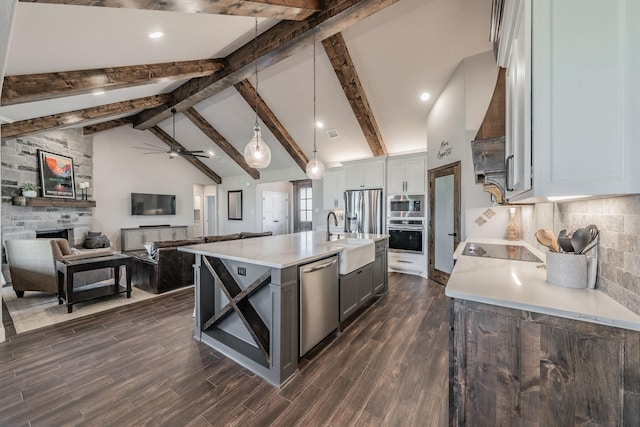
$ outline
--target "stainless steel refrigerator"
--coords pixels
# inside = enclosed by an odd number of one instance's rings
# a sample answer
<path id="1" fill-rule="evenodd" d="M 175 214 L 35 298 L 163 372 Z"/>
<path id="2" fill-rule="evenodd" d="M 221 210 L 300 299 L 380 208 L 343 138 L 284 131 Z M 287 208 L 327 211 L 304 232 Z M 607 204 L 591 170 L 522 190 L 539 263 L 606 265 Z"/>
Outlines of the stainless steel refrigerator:
<path id="1" fill-rule="evenodd" d="M 345 200 L 345 232 L 381 234 L 383 231 L 383 198 L 381 189 L 371 189 L 369 190 L 349 190 L 344 192 Z"/>

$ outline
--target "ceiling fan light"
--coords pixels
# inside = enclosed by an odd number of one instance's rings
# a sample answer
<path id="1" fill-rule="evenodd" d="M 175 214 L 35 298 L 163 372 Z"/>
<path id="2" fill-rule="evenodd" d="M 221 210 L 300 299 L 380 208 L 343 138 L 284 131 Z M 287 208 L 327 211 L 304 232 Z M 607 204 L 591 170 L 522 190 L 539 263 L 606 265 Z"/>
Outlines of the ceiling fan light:
<path id="1" fill-rule="evenodd" d="M 247 144 L 244 149 L 244 159 L 250 167 L 258 169 L 265 168 L 270 164 L 271 158 L 271 152 L 268 146 L 261 137 L 261 132 L 259 126 L 254 126 L 254 136 Z"/>
<path id="2" fill-rule="evenodd" d="M 177 151 L 173 150 L 172 149 L 169 153 L 169 158 L 172 159 L 178 156 L 180 154 Z"/>
<path id="3" fill-rule="evenodd" d="M 307 164 L 306 169 L 306 174 L 310 179 L 315 180 L 322 179 L 324 175 L 325 170 L 325 166 L 323 162 L 317 158 L 317 153 L 314 152 L 313 157 Z"/>

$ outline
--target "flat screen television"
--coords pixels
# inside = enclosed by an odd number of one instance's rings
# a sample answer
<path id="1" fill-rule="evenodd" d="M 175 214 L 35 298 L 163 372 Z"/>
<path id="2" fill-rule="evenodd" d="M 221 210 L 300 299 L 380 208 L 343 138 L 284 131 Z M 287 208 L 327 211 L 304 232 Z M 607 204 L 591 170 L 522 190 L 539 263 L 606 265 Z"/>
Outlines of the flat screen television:
<path id="1" fill-rule="evenodd" d="M 131 193 L 131 215 L 176 215 L 176 196 L 174 195 L 153 194 L 135 193 Z"/>

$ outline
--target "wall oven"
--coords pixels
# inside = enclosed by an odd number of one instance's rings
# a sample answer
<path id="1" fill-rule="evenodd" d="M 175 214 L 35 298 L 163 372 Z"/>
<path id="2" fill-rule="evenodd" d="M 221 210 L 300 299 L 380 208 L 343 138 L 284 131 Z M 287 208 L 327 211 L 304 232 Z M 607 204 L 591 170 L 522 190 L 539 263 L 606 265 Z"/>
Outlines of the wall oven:
<path id="1" fill-rule="evenodd" d="M 424 218 L 425 216 L 424 208 L 425 210 L 424 195 L 408 195 L 405 194 L 401 195 L 393 195 L 388 197 L 388 217 L 391 218 L 417 217 Z"/>
<path id="2" fill-rule="evenodd" d="M 424 254 L 424 219 L 389 219 L 387 229 L 389 236 L 389 251 L 419 254 Z"/>

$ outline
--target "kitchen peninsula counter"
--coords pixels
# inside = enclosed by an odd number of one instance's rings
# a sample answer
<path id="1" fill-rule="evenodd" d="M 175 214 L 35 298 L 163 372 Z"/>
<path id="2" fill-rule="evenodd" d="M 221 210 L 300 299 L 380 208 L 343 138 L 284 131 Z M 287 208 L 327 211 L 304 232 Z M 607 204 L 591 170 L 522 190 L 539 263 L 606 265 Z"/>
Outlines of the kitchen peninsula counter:
<path id="1" fill-rule="evenodd" d="M 455 254 L 457 260 L 444 294 L 451 297 L 450 322 L 449 417 L 451 426 L 544 425 L 636 425 L 640 408 L 640 392 L 638 388 L 638 374 L 640 367 L 640 317 L 599 290 L 564 288 L 546 283 L 546 270 L 540 267 L 541 262 L 518 261 L 461 255 L 465 243 L 461 243 Z M 468 242 L 524 245 L 543 260 L 544 254 L 526 243 L 470 238 Z"/>
<path id="2" fill-rule="evenodd" d="M 195 254 L 195 319 L 194 338 L 206 344 L 257 374 L 275 386 L 281 386 L 297 371 L 300 348 L 299 306 L 300 299 L 298 270 L 300 266 L 325 259 L 332 260 L 343 250 L 339 241 L 327 242 L 325 232 L 303 232 L 293 234 L 270 236 L 185 246 L 178 250 Z M 377 241 L 387 239 L 387 235 L 348 234 L 344 237 Z"/>
<path id="3" fill-rule="evenodd" d="M 339 241 L 326 242 L 326 232 L 305 232 L 247 239 L 241 239 L 211 243 L 199 244 L 181 248 L 181 250 L 197 254 L 214 256 L 236 261 L 277 268 L 284 268 L 304 264 L 341 252 L 343 249 L 339 247 Z M 366 239 L 376 241 L 388 238 L 388 235 L 359 233 L 341 233 L 340 236 L 357 239 Z"/>
<path id="4" fill-rule="evenodd" d="M 546 282 L 546 269 L 541 266 L 545 258 L 545 254 L 523 241 L 510 241 L 502 239 L 470 238 L 465 242 L 461 242 L 454 254 L 456 264 L 444 293 L 449 297 L 567 318 L 640 331 L 640 316 L 625 307 L 606 294 L 596 289 L 576 289 L 560 287 Z M 518 261 L 461 255 L 466 242 L 500 244 L 524 246 L 541 259 L 541 262 Z"/>

